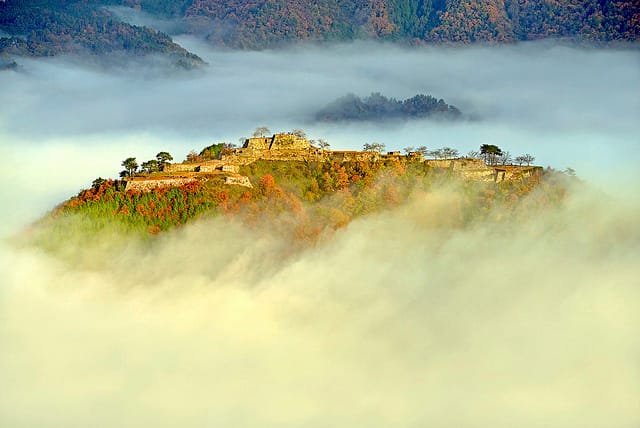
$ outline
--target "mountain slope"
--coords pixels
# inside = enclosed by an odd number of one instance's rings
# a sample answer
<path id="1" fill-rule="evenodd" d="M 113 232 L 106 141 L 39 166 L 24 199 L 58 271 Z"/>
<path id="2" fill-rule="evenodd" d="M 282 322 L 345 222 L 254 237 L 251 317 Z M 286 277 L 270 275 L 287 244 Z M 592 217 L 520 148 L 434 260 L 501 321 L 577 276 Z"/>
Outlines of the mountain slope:
<path id="1" fill-rule="evenodd" d="M 85 2 L 9 0 L 0 4 L 0 29 L 12 36 L 0 38 L 0 54 L 38 57 L 62 54 L 90 54 L 99 55 L 123 53 L 141 56 L 152 54 L 162 54 L 171 59 L 175 64 L 188 68 L 203 64 L 201 59 L 175 43 L 168 35 L 146 27 L 135 26 L 119 21 L 107 10 Z"/>
<path id="2" fill-rule="evenodd" d="M 218 28 L 209 35 L 212 41 L 238 47 L 264 47 L 288 40 L 311 39 L 349 39 L 363 37 L 410 40 L 426 42 L 505 42 L 553 37 L 572 38 L 594 41 L 638 40 L 640 33 L 640 3 L 632 1 L 602 0 L 545 0 L 536 2 L 524 0 L 356 0 L 318 0 L 313 2 L 297 0 L 249 0 L 194 0 L 185 10 L 184 17 L 209 19 Z"/>

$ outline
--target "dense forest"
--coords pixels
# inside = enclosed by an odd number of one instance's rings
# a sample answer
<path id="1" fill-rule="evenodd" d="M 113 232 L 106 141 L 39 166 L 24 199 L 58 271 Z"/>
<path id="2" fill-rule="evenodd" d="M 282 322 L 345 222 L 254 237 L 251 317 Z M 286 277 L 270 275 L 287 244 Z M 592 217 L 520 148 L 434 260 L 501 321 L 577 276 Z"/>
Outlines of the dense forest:
<path id="1" fill-rule="evenodd" d="M 163 54 L 168 56 L 175 64 L 185 68 L 191 68 L 204 63 L 197 55 L 191 53 L 172 41 L 170 36 L 150 28 L 130 25 L 120 21 L 105 9 L 92 6 L 89 2 L 40 1 L 18 0 L 11 0 L 0 4 L 0 29 L 12 36 L 0 38 L 0 55 L 11 55 L 41 57 L 67 53 L 103 55 L 120 52 L 141 56 L 149 54 Z"/>
<path id="2" fill-rule="evenodd" d="M 209 36 L 214 42 L 241 47 L 261 47 L 278 43 L 284 40 L 310 39 L 339 40 L 367 37 L 430 43 L 451 42 L 507 42 L 545 38 L 567 38 L 596 41 L 637 40 L 640 34 L 640 3 L 636 1 L 604 0 L 544 0 L 540 1 L 510 0 L 318 0 L 313 2 L 301 0 L 196 0 L 183 3 L 183 16 L 191 18 L 207 18 L 225 30 L 212 32 Z M 142 7 L 151 2 L 141 2 Z"/>
<path id="3" fill-rule="evenodd" d="M 137 55 L 151 53 L 169 54 L 183 65 L 196 65 L 200 60 L 173 42 L 169 35 L 144 27 L 130 25 L 119 20 L 103 6 L 126 6 L 164 17 L 180 20 L 183 31 L 204 37 L 214 45 L 256 49 L 299 40 L 324 41 L 341 41 L 369 38 L 417 43 L 469 43 L 478 42 L 499 43 L 550 38 L 597 42 L 637 41 L 640 36 L 640 2 L 632 0 L 459 0 L 299 0 L 88 0 L 78 1 L 42 0 L 7 0 L 0 3 L 0 30 L 11 37 L 0 38 L 0 54 L 43 56 L 72 52 L 109 53 L 116 51 L 128 51 Z"/>
<path id="4" fill-rule="evenodd" d="M 353 94 L 349 94 L 334 101 L 318 112 L 314 118 L 319 121 L 331 122 L 340 121 L 380 121 L 398 119 L 430 118 L 443 119 L 458 119 L 462 117 L 462 113 L 456 107 L 449 105 L 443 100 L 429 95 L 419 94 L 404 100 L 389 98 L 379 93 L 373 93 L 369 96 L 361 98 Z"/>

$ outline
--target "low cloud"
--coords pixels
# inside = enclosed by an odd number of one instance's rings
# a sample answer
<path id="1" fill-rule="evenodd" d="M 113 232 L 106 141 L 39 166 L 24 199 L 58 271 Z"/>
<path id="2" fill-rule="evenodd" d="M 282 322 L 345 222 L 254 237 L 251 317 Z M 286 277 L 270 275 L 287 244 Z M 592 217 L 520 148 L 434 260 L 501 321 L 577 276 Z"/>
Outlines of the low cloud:
<path id="1" fill-rule="evenodd" d="M 635 227 L 640 210 L 637 204 L 620 201 L 586 190 L 578 191 L 561 209 L 517 214 L 513 220 L 490 220 L 464 227 L 454 220 L 459 209 L 456 192 L 443 190 L 419 195 L 395 210 L 357 220 L 318 246 L 293 254 L 287 252 L 288 242 L 267 233 L 258 235 L 223 219 L 198 223 L 160 237 L 151 248 L 130 246 L 117 253 L 93 254 L 105 259 L 101 266 L 88 270 L 32 249 L 2 247 L 3 270 L 0 375 L 5 393 L 0 397 L 0 421 L 7 426 L 86 426 L 99 419 L 105 426 L 235 426 L 239 427 L 330 426 L 591 427 L 635 427 L 640 421 L 638 366 L 640 311 L 640 292 L 636 286 L 640 236 Z"/>
<path id="2" fill-rule="evenodd" d="M 195 72 L 162 72 L 135 62 L 120 70 L 80 66 L 61 58 L 34 61 L 22 60 L 23 72 L 0 73 L 0 130 L 31 145 L 53 136 L 84 138 L 88 133 L 106 136 L 146 133 L 161 139 L 168 135 L 183 139 L 182 156 L 194 147 L 193 140 L 228 141 L 235 142 L 258 126 L 267 125 L 274 131 L 304 127 L 313 138 L 327 138 L 334 148 L 353 149 L 373 141 L 385 143 L 389 149 L 420 145 L 432 148 L 450 146 L 466 153 L 483 143 L 496 144 L 516 155 L 526 152 L 536 155 L 539 165 L 570 166 L 599 180 L 606 179 L 612 167 L 623 174 L 638 161 L 637 118 L 640 114 L 640 103 L 635 95 L 640 89 L 640 75 L 637 51 L 561 46 L 546 43 L 526 43 L 503 47 L 435 48 L 408 48 L 364 42 L 326 47 L 303 45 L 284 50 L 252 52 L 214 50 L 196 39 L 180 36 L 176 40 L 205 59 L 210 66 Z M 340 126 L 312 123 L 308 119 L 327 103 L 350 92 L 363 96 L 375 92 L 402 99 L 421 93 L 434 95 L 460 108 L 464 113 L 478 116 L 481 121 L 456 124 L 420 121 L 394 125 L 357 124 Z"/>
<path id="3" fill-rule="evenodd" d="M 532 152 L 540 165 L 572 166 L 591 183 L 575 191 L 564 207 L 538 212 L 532 199 L 512 220 L 499 215 L 466 227 L 456 223 L 457 192 L 445 189 L 415 196 L 398 209 L 357 220 L 317 246 L 294 252 L 280 235 L 251 231 L 222 219 L 197 223 L 159 237 L 153 244 L 103 245 L 119 251 L 85 252 L 101 262 L 88 264 L 3 242 L 0 246 L 0 426 L 68 426 L 172 426 L 297 427 L 301 426 L 440 427 L 636 427 L 640 423 L 639 302 L 637 257 L 640 253 L 637 194 L 638 130 L 640 75 L 637 52 L 529 44 L 497 48 L 411 49 L 368 43 L 257 52 L 213 51 L 191 38 L 178 41 L 210 62 L 209 68 L 193 73 L 148 74 L 135 66 L 119 70 L 71 65 L 66 59 L 22 60 L 23 71 L 0 73 L 0 155 L 6 164 L 0 171 L 0 237 L 8 238 L 98 176 L 116 176 L 123 158 L 134 156 L 143 161 L 166 149 L 179 159 L 192 149 L 223 140 L 234 142 L 263 124 L 275 131 L 304 127 L 312 138 L 325 138 L 337 149 L 357 148 L 374 140 L 397 150 L 405 146 L 454 147 L 464 153 L 484 143 L 496 144 L 514 153 Z M 319 125 L 304 122 L 311 112 L 349 91 L 364 96 L 375 90 L 400 99 L 426 92 L 482 117 L 482 121 L 451 124 L 418 121 L 395 125 Z"/>

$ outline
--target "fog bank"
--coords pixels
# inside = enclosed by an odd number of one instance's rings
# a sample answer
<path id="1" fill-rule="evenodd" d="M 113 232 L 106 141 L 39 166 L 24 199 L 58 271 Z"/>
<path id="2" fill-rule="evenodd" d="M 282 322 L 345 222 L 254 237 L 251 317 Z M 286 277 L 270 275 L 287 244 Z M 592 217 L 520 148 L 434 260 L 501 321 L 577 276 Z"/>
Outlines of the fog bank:
<path id="1" fill-rule="evenodd" d="M 285 50 L 253 52 L 214 50 L 194 39 L 183 37 L 176 40 L 208 61 L 209 66 L 197 72 L 159 71 L 138 61 L 118 70 L 79 65 L 62 58 L 34 61 L 23 60 L 23 72 L 0 72 L 0 131 L 19 139 L 21 146 L 60 136 L 82 139 L 89 133 L 115 138 L 119 135 L 146 133 L 160 138 L 175 137 L 183 139 L 181 157 L 195 147 L 194 140 L 237 142 L 240 137 L 248 136 L 256 126 L 268 125 L 274 132 L 304 127 L 311 137 L 328 139 L 335 149 L 354 149 L 372 141 L 385 143 L 389 149 L 423 145 L 432 148 L 451 146 L 465 153 L 483 143 L 496 144 L 516 155 L 527 152 L 536 155 L 538 164 L 573 168 L 598 180 L 608 177 L 600 170 L 624 167 L 639 161 L 637 119 L 640 115 L 640 56 L 637 49 L 623 50 L 560 46 L 545 42 L 496 47 L 442 48 L 407 48 L 366 42 L 324 47 L 302 45 Z M 406 98 L 421 92 L 439 97 L 480 120 L 455 124 L 421 121 L 393 124 L 313 124 L 308 119 L 325 104 L 351 91 L 359 96 L 378 91 L 390 97 Z"/>
<path id="2" fill-rule="evenodd" d="M 640 421 L 640 366 L 637 359 L 640 349 L 640 290 L 637 285 L 640 238 L 637 227 L 639 206 L 588 192 L 580 193 L 563 209 L 509 222 L 489 222 L 462 229 L 452 223 L 458 208 L 455 192 L 445 191 L 417 195 L 404 207 L 357 221 L 320 246 L 289 257 L 279 255 L 288 245 L 275 236 L 257 236 L 223 220 L 196 224 L 161 238 L 151 250 L 127 249 L 121 254 L 104 254 L 112 259 L 108 269 L 85 271 L 34 250 L 2 248 L 3 286 L 0 291 L 0 378 L 4 392 L 0 397 L 0 421 L 3 426 L 88 426 L 98 421 L 105 426 L 224 426 L 247 427 L 293 426 L 448 427 L 636 427 Z"/>
<path id="3" fill-rule="evenodd" d="M 0 427 L 160 426 L 283 427 L 489 427 L 634 428 L 640 425 L 640 291 L 638 287 L 640 244 L 638 187 L 640 72 L 637 50 L 602 50 L 528 44 L 497 48 L 413 49 L 362 43 L 321 48 L 304 46 L 282 51 L 245 52 L 211 51 L 189 38 L 179 42 L 208 60 L 210 67 L 197 73 L 165 72 L 138 64 L 108 71 L 63 60 L 24 61 L 21 72 L 0 72 L 0 181 Z M 107 267 L 88 269 L 33 248 L 16 247 L 9 239 L 50 209 L 99 177 L 116 177 L 122 160 L 132 155 L 143 161 L 166 149 L 180 161 L 188 151 L 219 141 L 235 141 L 263 124 L 276 131 L 303 127 L 312 138 L 325 138 L 337 149 L 361 148 L 363 143 L 376 141 L 398 150 L 407 145 L 452 146 L 464 153 L 484 143 L 496 144 L 515 155 L 531 152 L 542 166 L 574 167 L 589 183 L 576 190 L 565 206 L 537 213 L 535 193 L 514 219 L 496 215 L 484 223 L 460 228 L 458 194 L 450 189 L 418 194 L 396 210 L 359 219 L 317 246 L 292 254 L 281 236 L 251 232 L 224 219 L 197 223 L 159 237 L 152 246 L 132 245 L 118 252 L 86 253 L 106 262 Z M 306 123 L 307 114 L 349 91 L 363 96 L 375 90 L 402 99 L 421 92 L 440 97 L 482 120 L 442 124 L 424 121 L 395 124 L 322 125 Z M 110 237 L 99 237 L 108 249 Z"/>

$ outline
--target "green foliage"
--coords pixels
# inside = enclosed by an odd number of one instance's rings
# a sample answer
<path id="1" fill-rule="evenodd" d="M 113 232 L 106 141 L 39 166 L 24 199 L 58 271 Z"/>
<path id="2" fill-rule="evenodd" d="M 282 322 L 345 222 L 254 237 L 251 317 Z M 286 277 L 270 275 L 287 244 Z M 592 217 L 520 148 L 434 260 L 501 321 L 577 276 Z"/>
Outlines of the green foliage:
<path id="1" fill-rule="evenodd" d="M 240 48 L 265 48 L 300 40 L 318 40 L 341 41 L 370 37 L 413 42 L 512 42 L 518 40 L 532 40 L 550 37 L 598 41 L 636 41 L 640 39 L 640 2 L 633 0 L 542 0 L 538 1 L 502 0 L 326 0 L 307 1 L 301 0 L 177 0 L 76 0 L 67 2 L 54 0 L 0 0 L 0 29 L 16 37 L 0 38 L 0 54 L 43 56 L 74 52 L 89 52 L 100 55 L 124 50 L 139 55 L 161 52 L 172 57 L 178 66 L 190 68 L 203 63 L 201 59 L 173 42 L 168 35 L 148 28 L 130 25 L 119 21 L 102 6 L 119 5 L 139 7 L 147 12 L 167 17 L 186 18 L 186 30 L 201 35 L 203 27 L 216 29 L 207 36 L 209 42 Z"/>
<path id="2" fill-rule="evenodd" d="M 198 155 L 201 160 L 210 160 L 219 159 L 221 153 L 226 147 L 225 143 L 218 143 L 205 147 Z"/>
<path id="3" fill-rule="evenodd" d="M 135 157 L 129 157 L 122 161 L 121 165 L 125 168 L 126 175 L 124 176 L 133 176 L 137 171 L 139 165 L 138 164 Z"/>
<path id="4" fill-rule="evenodd" d="M 141 166 L 142 170 L 146 173 L 149 174 L 160 171 L 160 165 L 158 161 L 159 160 L 153 159 L 142 163 Z"/>
<path id="5" fill-rule="evenodd" d="M 429 117 L 443 119 L 457 119 L 461 117 L 461 113 L 456 107 L 446 104 L 443 100 L 427 95 L 419 94 L 402 101 L 386 97 L 379 93 L 372 93 L 369 97 L 361 98 L 353 94 L 349 94 L 334 101 L 322 109 L 315 115 L 316 120 L 329 122 L 342 121 L 376 121 L 395 119 L 408 119 Z"/>
<path id="6" fill-rule="evenodd" d="M 146 27 L 130 25 L 120 21 L 104 8 L 105 4 L 121 4 L 126 2 L 118 1 L 77 0 L 69 2 L 51 1 L 10 0 L 0 3 L 0 29 L 10 34 L 18 36 L 26 35 L 26 41 L 18 38 L 0 39 L 0 54 L 4 53 L 29 56 L 49 56 L 64 53 L 80 53 L 107 54 L 119 51 L 142 55 L 163 53 L 168 55 L 178 63 L 190 68 L 204 63 L 201 59 L 173 42 L 168 35 Z"/>

